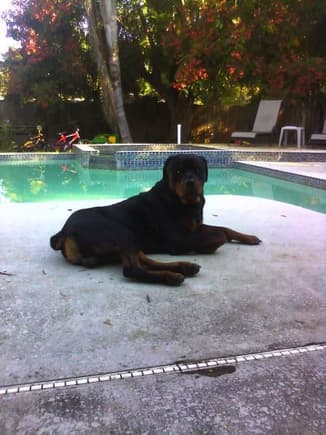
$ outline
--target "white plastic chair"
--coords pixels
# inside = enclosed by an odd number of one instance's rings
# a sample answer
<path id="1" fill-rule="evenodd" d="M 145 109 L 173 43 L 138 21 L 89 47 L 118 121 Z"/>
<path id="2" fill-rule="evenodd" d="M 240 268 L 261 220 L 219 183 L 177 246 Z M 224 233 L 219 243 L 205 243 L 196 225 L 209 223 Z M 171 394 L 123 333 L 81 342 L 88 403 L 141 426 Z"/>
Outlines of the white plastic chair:
<path id="1" fill-rule="evenodd" d="M 273 134 L 278 118 L 282 100 L 261 100 L 259 104 L 257 112 L 252 131 L 248 132 L 240 131 L 236 131 L 231 134 L 231 142 L 241 139 L 246 140 L 255 140 L 258 135 Z"/>
<path id="2" fill-rule="evenodd" d="M 310 142 L 312 144 L 326 144 L 326 118 L 325 116 L 323 128 L 321 133 L 314 133 L 311 135 Z"/>

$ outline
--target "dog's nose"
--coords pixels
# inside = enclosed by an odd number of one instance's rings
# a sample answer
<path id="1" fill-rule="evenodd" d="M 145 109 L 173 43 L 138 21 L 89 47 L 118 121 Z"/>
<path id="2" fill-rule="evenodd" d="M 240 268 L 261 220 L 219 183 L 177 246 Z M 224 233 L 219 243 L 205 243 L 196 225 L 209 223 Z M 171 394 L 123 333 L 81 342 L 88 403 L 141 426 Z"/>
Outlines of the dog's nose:
<path id="1" fill-rule="evenodd" d="M 187 186 L 192 186 L 194 184 L 195 180 L 194 176 L 192 174 L 188 174 L 186 177 L 186 180 L 185 181 Z"/>
<path id="2" fill-rule="evenodd" d="M 186 182 L 187 187 L 192 187 L 194 184 L 194 180 L 192 177 L 191 179 L 187 179 Z"/>

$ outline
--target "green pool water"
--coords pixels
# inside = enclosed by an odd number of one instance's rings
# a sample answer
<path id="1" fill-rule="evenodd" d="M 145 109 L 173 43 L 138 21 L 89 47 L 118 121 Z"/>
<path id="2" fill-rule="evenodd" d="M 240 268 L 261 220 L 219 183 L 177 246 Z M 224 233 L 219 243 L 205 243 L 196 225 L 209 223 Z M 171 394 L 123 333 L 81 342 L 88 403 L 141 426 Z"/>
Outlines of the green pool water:
<path id="1" fill-rule="evenodd" d="M 83 169 L 77 161 L 67 160 L 68 161 L 12 162 L 0 162 L 0 203 L 13 202 L 30 202 L 57 201 L 125 198 L 150 189 L 153 184 L 161 178 L 161 170 L 154 170 L 122 171 L 102 169 Z M 319 189 L 237 169 L 219 168 L 209 169 L 209 177 L 205 187 L 205 195 L 225 194 L 251 196 L 271 199 L 296 205 L 320 212 L 326 213 L 326 191 Z"/>

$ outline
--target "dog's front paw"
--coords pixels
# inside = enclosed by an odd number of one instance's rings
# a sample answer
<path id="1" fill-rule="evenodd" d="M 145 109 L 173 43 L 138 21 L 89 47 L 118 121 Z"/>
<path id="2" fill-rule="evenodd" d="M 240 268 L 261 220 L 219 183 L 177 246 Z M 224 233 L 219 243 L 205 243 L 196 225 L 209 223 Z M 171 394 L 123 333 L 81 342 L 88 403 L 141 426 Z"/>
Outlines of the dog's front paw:
<path id="1" fill-rule="evenodd" d="M 165 284 L 172 286 L 178 286 L 182 284 L 184 280 L 185 276 L 182 274 L 181 273 L 167 272 L 165 275 Z"/>
<path id="2" fill-rule="evenodd" d="M 198 273 L 201 267 L 201 266 L 195 263 L 186 262 L 182 262 L 182 274 L 187 277 L 192 277 Z"/>
<path id="3" fill-rule="evenodd" d="M 261 243 L 262 241 L 257 237 L 253 235 L 247 235 L 246 238 L 246 243 L 250 245 L 256 245 Z"/>

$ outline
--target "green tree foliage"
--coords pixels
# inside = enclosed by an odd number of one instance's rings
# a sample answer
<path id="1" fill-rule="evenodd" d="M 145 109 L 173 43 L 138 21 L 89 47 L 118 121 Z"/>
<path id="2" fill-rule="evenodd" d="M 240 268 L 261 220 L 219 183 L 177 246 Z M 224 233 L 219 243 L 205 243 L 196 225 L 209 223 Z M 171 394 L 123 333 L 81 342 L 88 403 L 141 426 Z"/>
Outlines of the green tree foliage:
<path id="1" fill-rule="evenodd" d="M 204 89 L 207 96 L 210 90 L 216 90 L 223 95 L 236 85 L 249 87 L 253 90 L 258 87 L 261 92 L 270 93 L 280 92 L 284 98 L 303 99 L 309 97 L 311 93 L 320 91 L 325 79 L 325 58 L 313 54 L 312 33 L 323 11 L 322 3 L 315 0 L 267 0 L 263 2 L 257 0 L 235 1 L 215 0 L 197 1 L 181 2 L 186 5 L 182 19 L 171 22 L 163 42 L 168 49 L 176 54 L 178 65 L 173 86 L 185 92 L 192 91 L 201 95 Z"/>
<path id="2" fill-rule="evenodd" d="M 45 108 L 69 98 L 79 97 L 90 98 L 96 89 L 96 80 L 94 64 L 91 59 L 87 39 L 85 24 L 85 16 L 82 2 L 75 0 L 30 0 L 26 1 L 14 0 L 14 8 L 7 16 L 8 35 L 20 42 L 21 48 L 10 50 L 7 54 L 5 65 L 9 68 L 10 76 L 8 94 L 19 96 L 23 101 L 36 100 L 37 104 Z"/>
<path id="3" fill-rule="evenodd" d="M 324 0 L 248 0 L 244 1 L 228 0 L 119 0 L 120 37 L 123 78 L 125 87 L 137 94 L 144 89 L 147 82 L 168 105 L 171 116 L 172 135 L 177 123 L 183 123 L 187 135 L 190 131 L 193 102 L 198 101 L 247 102 L 257 95 L 278 96 L 296 103 L 300 101 L 307 105 L 310 100 L 320 97 L 325 86 L 325 58 L 313 49 L 313 32 L 325 13 Z"/>
<path id="4" fill-rule="evenodd" d="M 319 42 L 325 39 L 325 28 L 326 4 L 324 0 L 123 0 L 117 0 L 122 84 L 125 92 L 137 96 L 146 93 L 155 94 L 165 101 L 170 113 L 171 139 L 175 139 L 176 124 L 183 124 L 184 139 L 189 139 L 194 102 L 234 100 L 235 91 L 245 103 L 256 95 L 279 96 L 290 101 L 312 107 L 313 102 L 325 95 L 325 45 Z M 17 9 L 8 16 L 9 35 L 22 42 L 22 48 L 8 54 L 7 64 L 10 70 L 10 92 L 29 98 L 36 98 L 40 104 L 47 105 L 54 99 L 70 96 L 86 95 L 95 83 L 86 37 L 83 3 L 77 0 L 15 0 Z"/>
<path id="5" fill-rule="evenodd" d="M 188 139 L 191 131 L 191 125 L 195 96 L 191 89 L 185 94 L 172 86 L 178 69 L 177 51 L 168 49 L 164 42 L 164 38 L 171 22 L 177 21 L 184 10 L 184 0 L 145 0 L 141 1 L 131 0 L 119 0 L 118 5 L 118 12 L 120 28 L 119 33 L 121 52 L 121 61 L 123 86 L 136 95 L 145 91 L 154 93 L 167 103 L 170 115 L 170 140 L 176 140 L 176 124 L 182 123 L 184 139 Z"/>

